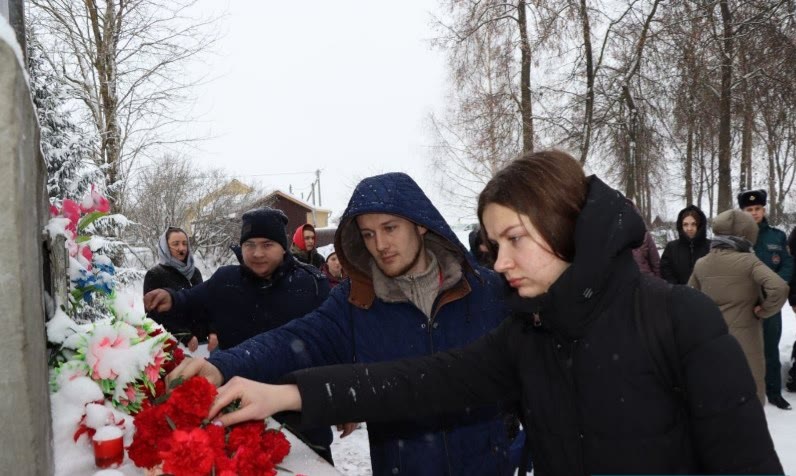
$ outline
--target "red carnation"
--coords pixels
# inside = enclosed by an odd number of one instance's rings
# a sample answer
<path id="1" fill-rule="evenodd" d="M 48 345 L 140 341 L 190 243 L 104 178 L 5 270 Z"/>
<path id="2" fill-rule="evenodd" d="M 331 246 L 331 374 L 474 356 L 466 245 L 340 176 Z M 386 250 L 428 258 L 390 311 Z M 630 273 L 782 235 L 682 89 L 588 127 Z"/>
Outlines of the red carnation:
<path id="1" fill-rule="evenodd" d="M 237 474 L 241 476 L 262 476 L 260 475 L 274 476 L 277 474 L 270 453 L 261 451 L 260 449 L 249 446 L 241 446 L 233 457 Z"/>
<path id="2" fill-rule="evenodd" d="M 164 462 L 163 469 L 164 473 L 176 476 L 207 476 L 213 467 L 215 456 L 210 444 L 210 437 L 204 429 L 194 428 L 188 431 L 176 430 L 172 433 L 170 450 L 159 452 Z"/>
<path id="3" fill-rule="evenodd" d="M 166 419 L 166 405 L 152 406 L 143 409 L 136 415 L 134 422 L 136 433 L 128 452 L 130 459 L 139 467 L 152 468 L 162 461 L 159 455 L 159 451 L 167 450 L 169 446 L 169 437 L 171 430 Z"/>
<path id="4" fill-rule="evenodd" d="M 214 425 L 201 427 L 218 390 L 203 377 L 196 376 L 189 379 L 173 390 L 164 403 L 146 403 L 134 420 L 136 431 L 133 443 L 127 451 L 135 466 L 151 468 L 162 464 L 162 472 L 176 476 L 206 476 L 212 472 L 219 476 L 276 475 L 275 465 L 281 462 L 290 451 L 290 444 L 280 431 L 267 430 L 264 421 L 251 421 L 227 428 Z M 156 381 L 156 391 L 162 390 L 163 380 Z"/>
<path id="5" fill-rule="evenodd" d="M 230 432 L 227 444 L 228 450 L 232 453 L 234 453 L 242 446 L 257 444 L 260 440 L 265 429 L 264 421 L 247 421 L 233 426 Z"/>
<path id="6" fill-rule="evenodd" d="M 171 353 L 172 356 L 171 359 L 163 364 L 163 368 L 166 374 L 170 373 L 176 367 L 184 360 L 185 356 L 184 352 L 181 348 L 177 347 Z M 163 347 L 164 352 L 169 353 L 170 349 L 166 348 L 168 344 Z"/>
<path id="7" fill-rule="evenodd" d="M 271 451 L 271 458 L 274 464 L 280 464 L 290 451 L 290 443 L 281 431 L 273 430 L 267 430 L 261 440 L 261 447 L 263 451 Z"/>
<path id="8" fill-rule="evenodd" d="M 207 416 L 217 393 L 217 388 L 205 378 L 200 376 L 194 376 L 189 379 L 174 389 L 167 403 L 168 408 L 167 413 L 178 429 L 198 427 Z"/>

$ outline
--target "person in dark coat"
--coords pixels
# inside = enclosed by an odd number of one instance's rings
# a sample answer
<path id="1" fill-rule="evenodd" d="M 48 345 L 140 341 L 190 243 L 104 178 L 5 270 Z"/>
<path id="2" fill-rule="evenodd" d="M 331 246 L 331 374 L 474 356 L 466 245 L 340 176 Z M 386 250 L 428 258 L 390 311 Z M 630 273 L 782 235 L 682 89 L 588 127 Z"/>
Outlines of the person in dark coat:
<path id="1" fill-rule="evenodd" d="M 786 283 L 790 283 L 793 276 L 793 259 L 787 247 L 787 237 L 783 231 L 769 225 L 766 216 L 767 193 L 763 190 L 752 190 L 739 193 L 737 197 L 739 208 L 750 214 L 759 227 L 758 239 L 754 246 L 755 253 L 758 258 L 781 277 Z M 763 321 L 763 330 L 766 368 L 765 379 L 767 400 L 772 404 L 783 410 L 791 410 L 791 405 L 782 397 L 782 382 L 779 344 L 782 332 L 782 317 L 780 311 Z"/>
<path id="2" fill-rule="evenodd" d="M 207 360 L 189 359 L 171 374 L 186 377 L 199 373 L 215 383 L 232 382 L 242 377 L 272 383 L 293 370 L 337 363 L 388 361 L 406 357 L 431 355 L 470 343 L 499 325 L 508 315 L 504 300 L 505 286 L 496 273 L 479 266 L 417 184 L 405 173 L 390 173 L 364 179 L 355 189 L 335 235 L 335 250 L 349 277 L 333 289 L 328 300 L 314 312 L 277 329 L 258 336 L 231 350 L 216 353 Z M 380 418 L 366 419 L 373 475 L 380 476 L 399 474 L 418 476 L 513 475 L 509 460 L 510 440 L 505 419 L 507 411 L 491 403 L 465 409 L 458 407 L 437 416 L 405 414 L 390 421 Z"/>
<path id="3" fill-rule="evenodd" d="M 696 205 L 689 205 L 680 211 L 677 218 L 676 226 L 679 237 L 667 243 L 661 258 L 660 265 L 661 278 L 672 284 L 686 285 L 693 271 L 694 265 L 698 259 L 706 255 L 710 249 L 710 242 L 707 238 L 707 219 L 703 212 Z"/>
<path id="4" fill-rule="evenodd" d="M 736 340 L 729 335 L 719 310 L 704 294 L 683 285 L 668 290 L 668 316 L 671 320 L 672 362 L 679 363 L 686 399 L 658 377 L 650 348 L 645 346 L 636 327 L 636 312 L 654 312 L 636 304 L 634 289 L 646 293 L 660 281 L 652 277 L 642 278 L 630 252 L 644 239 L 644 222 L 624 197 L 594 176 L 586 178 L 577 160 L 561 151 L 533 152 L 510 163 L 493 177 L 479 197 L 478 215 L 496 255 L 495 267 L 515 290 L 508 301 L 516 313 L 497 329 L 465 349 L 394 362 L 337 366 L 301 370 L 286 377 L 284 385 L 270 385 L 239 378 L 220 388 L 218 398 L 209 412 L 212 419 L 225 403 L 240 398 L 247 402 L 238 411 L 215 417 L 223 426 L 285 410 L 300 411 L 303 422 L 328 422 L 362 418 L 384 420 L 470 408 L 497 401 L 518 401 L 528 430 L 527 448 L 534 458 L 534 474 L 541 476 L 609 474 L 783 474 L 748 365 Z"/>
<path id="5" fill-rule="evenodd" d="M 156 289 L 144 295 L 145 309 L 162 312 L 175 311 L 180 316 L 201 317 L 217 332 L 220 349 L 229 349 L 261 333 L 275 328 L 315 310 L 329 295 L 329 283 L 317 268 L 299 262 L 287 251 L 286 217 L 281 211 L 266 207 L 245 212 L 242 217 L 240 246 L 233 248 L 241 264 L 220 267 L 206 282 L 184 290 Z M 306 438 L 318 453 L 330 462 L 332 461 L 330 447 L 333 436 L 329 427 L 301 430 L 300 436 Z"/>
<path id="6" fill-rule="evenodd" d="M 158 243 L 158 264 L 147 271 L 144 278 L 143 287 L 144 294 L 154 289 L 166 288 L 178 291 L 185 288 L 190 288 L 204 282 L 200 270 L 195 267 L 187 234 L 182 228 L 170 226 L 161 236 Z M 199 320 L 189 317 L 175 316 L 168 312 L 160 313 L 152 311 L 146 315 L 160 324 L 173 335 L 192 352 L 196 351 L 200 342 L 208 342 L 208 350 L 213 350 L 217 344 L 217 335 L 208 332 L 208 326 Z M 186 321 L 187 325 L 181 323 Z"/>
<path id="7" fill-rule="evenodd" d="M 475 258 L 480 265 L 490 269 L 492 269 L 493 263 L 487 247 L 483 242 L 480 226 L 476 226 L 469 234 L 468 238 L 470 250 L 470 252 Z"/>
<path id="8" fill-rule="evenodd" d="M 290 251 L 297 260 L 303 263 L 309 264 L 319 269 L 323 266 L 324 262 L 323 257 L 318 252 L 316 248 L 316 234 L 315 229 L 312 224 L 307 223 L 298 227 L 293 234 Z"/>
<path id="9" fill-rule="evenodd" d="M 646 231 L 641 245 L 638 247 L 632 250 L 634 259 L 641 272 L 656 277 L 660 277 L 660 256 L 654 239 L 650 233 Z"/>

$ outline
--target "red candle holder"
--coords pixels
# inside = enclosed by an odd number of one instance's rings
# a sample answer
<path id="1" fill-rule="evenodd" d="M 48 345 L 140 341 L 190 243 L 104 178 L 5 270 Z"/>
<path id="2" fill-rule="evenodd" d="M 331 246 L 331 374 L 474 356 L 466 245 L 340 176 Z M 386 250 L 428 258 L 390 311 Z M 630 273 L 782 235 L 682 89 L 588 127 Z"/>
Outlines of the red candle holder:
<path id="1" fill-rule="evenodd" d="M 93 445 L 95 460 L 95 465 L 99 468 L 109 468 L 115 465 L 119 465 L 123 464 L 124 454 L 123 438 L 120 436 L 116 438 L 100 441 L 93 440 Z"/>

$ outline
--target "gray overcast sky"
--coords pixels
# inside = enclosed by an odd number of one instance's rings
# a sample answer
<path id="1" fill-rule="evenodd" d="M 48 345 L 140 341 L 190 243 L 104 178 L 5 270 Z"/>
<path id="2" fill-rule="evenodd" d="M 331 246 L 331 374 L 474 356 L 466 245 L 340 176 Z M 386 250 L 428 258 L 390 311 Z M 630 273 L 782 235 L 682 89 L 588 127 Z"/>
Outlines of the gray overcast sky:
<path id="1" fill-rule="evenodd" d="M 308 193 L 314 174 L 254 177 L 263 174 L 283 174 L 321 170 L 323 207 L 333 210 L 335 217 L 341 214 L 358 179 L 389 171 L 405 171 L 414 177 L 444 214 L 443 201 L 435 192 L 426 147 L 430 142 L 425 125 L 429 112 L 443 110 L 446 88 L 445 56 L 430 47 L 433 2 L 425 0 L 377 1 L 358 0 L 291 2 L 230 0 L 220 26 L 224 33 L 214 55 L 206 58 L 207 67 L 219 78 L 200 88 L 196 109 L 214 137 L 201 145 L 201 150 L 192 156 L 199 165 L 221 167 L 246 180 L 258 180 L 265 186 L 286 190 L 291 183 L 295 194 Z M 209 9 L 219 8 L 215 0 L 203 0 Z"/>

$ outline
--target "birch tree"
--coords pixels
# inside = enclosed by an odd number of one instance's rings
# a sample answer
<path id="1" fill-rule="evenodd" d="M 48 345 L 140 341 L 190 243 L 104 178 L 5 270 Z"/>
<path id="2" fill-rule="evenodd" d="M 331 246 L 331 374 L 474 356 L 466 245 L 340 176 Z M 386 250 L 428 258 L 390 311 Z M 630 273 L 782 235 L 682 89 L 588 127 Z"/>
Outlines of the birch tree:
<path id="1" fill-rule="evenodd" d="M 156 149 L 193 139 L 182 136 L 174 127 L 187 119 L 176 112 L 196 82 L 184 70 L 188 63 L 211 46 L 215 39 L 210 29 L 216 20 L 192 17 L 196 0 L 86 0 L 78 2 L 70 0 L 30 0 L 28 23 L 46 33 L 41 38 L 47 60 L 73 98 L 82 104 L 86 121 L 92 128 L 97 141 L 93 159 L 105 173 L 113 208 L 117 211 L 123 210 L 127 178 L 137 159 Z"/>

